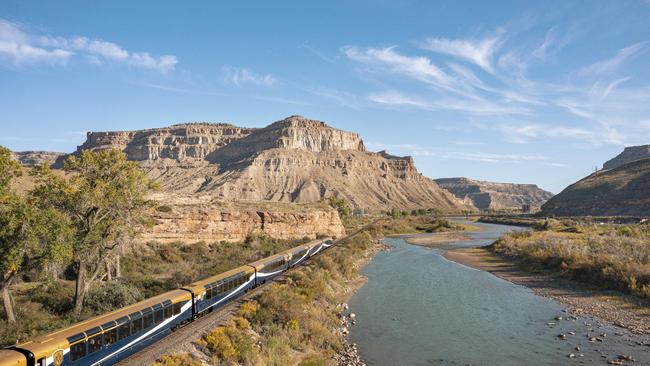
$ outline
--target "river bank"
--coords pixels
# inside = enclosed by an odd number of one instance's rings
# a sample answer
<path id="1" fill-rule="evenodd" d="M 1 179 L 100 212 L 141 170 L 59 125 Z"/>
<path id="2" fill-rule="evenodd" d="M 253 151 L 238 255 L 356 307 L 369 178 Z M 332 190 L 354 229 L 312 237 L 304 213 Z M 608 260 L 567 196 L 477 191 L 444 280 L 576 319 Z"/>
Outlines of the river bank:
<path id="1" fill-rule="evenodd" d="M 491 244 L 505 233 L 520 229 L 499 225 L 476 223 L 483 230 L 464 233 L 472 239 L 427 247 L 408 244 L 405 239 L 428 234 L 386 237 L 385 242 L 393 249 L 378 253 L 361 272 L 369 280 L 349 301 L 349 311 L 355 313 L 355 325 L 350 328 L 350 342 L 356 344 L 358 353 L 367 365 L 450 365 L 467 364 L 511 366 L 534 363 L 538 365 L 590 364 L 629 364 L 633 358 L 637 364 L 650 364 L 650 337 L 639 335 L 589 315 L 574 313 L 560 302 L 548 297 L 540 296 L 526 287 L 501 279 L 486 271 L 479 270 L 442 258 L 445 250 L 480 247 Z"/>
<path id="2" fill-rule="evenodd" d="M 607 291 L 599 290 L 584 284 L 558 277 L 548 272 L 538 272 L 534 273 L 524 270 L 515 264 L 494 254 L 485 248 L 464 248 L 445 251 L 443 255 L 446 259 L 474 268 L 491 273 L 496 276 L 516 284 L 525 286 L 533 290 L 537 294 L 552 299 L 568 306 L 567 311 L 574 315 L 592 315 L 619 327 L 627 329 L 636 334 L 650 335 L 650 309 L 638 298 L 615 291 Z"/>

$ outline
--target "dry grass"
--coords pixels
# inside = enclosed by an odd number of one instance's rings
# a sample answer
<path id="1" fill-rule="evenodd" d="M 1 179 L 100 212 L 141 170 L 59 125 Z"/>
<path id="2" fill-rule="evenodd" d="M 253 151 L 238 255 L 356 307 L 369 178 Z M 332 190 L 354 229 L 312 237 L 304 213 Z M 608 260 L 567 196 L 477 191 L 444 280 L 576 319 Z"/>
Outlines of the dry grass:
<path id="1" fill-rule="evenodd" d="M 646 225 L 575 225 L 573 226 L 560 226 L 547 230 L 532 232 L 522 232 L 507 234 L 492 246 L 492 250 L 501 255 L 513 258 L 530 266 L 553 270 L 566 277 L 598 286 L 607 289 L 613 289 L 633 294 L 643 298 L 650 298 L 650 228 Z"/>

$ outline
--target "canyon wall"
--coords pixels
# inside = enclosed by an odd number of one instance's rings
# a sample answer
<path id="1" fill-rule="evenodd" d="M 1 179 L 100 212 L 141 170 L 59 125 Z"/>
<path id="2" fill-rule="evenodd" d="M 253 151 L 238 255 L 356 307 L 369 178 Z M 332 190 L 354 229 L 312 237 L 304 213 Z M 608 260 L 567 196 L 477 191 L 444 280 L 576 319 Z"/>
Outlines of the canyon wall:
<path id="1" fill-rule="evenodd" d="M 469 198 L 475 207 L 482 210 L 519 210 L 525 206 L 529 206 L 531 211 L 537 211 L 553 194 L 540 188 L 533 184 L 523 184 L 501 183 L 481 181 L 464 178 L 443 178 L 435 180 L 439 185 L 461 199 Z"/>

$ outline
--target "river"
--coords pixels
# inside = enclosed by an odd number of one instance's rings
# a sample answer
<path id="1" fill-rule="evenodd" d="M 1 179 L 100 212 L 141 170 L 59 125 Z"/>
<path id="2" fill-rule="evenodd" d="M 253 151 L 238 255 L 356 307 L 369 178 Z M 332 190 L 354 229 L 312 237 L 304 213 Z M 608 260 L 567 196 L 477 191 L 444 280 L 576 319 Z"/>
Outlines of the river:
<path id="1" fill-rule="evenodd" d="M 350 341 L 357 344 L 360 356 L 370 365 L 532 365 L 605 364 L 621 355 L 633 355 L 638 364 L 650 364 L 650 354 L 645 347 L 634 342 L 639 340 L 620 328 L 603 324 L 591 317 L 555 321 L 556 316 L 567 318 L 564 306 L 552 300 L 536 295 L 528 288 L 510 283 L 486 272 L 474 269 L 449 261 L 440 255 L 445 248 L 430 248 L 411 245 L 399 238 L 386 238 L 385 242 L 392 250 L 378 253 L 362 272 L 369 280 L 349 301 L 350 311 L 356 314 L 356 325 L 351 328 Z M 481 227 L 480 231 L 468 233 L 472 240 L 455 243 L 454 247 L 484 246 L 491 243 L 504 233 L 521 228 L 490 224 L 471 223 Z M 602 333 L 608 333 L 603 342 L 589 342 L 587 332 L 600 337 Z M 558 339 L 558 334 L 567 334 L 566 340 Z"/>

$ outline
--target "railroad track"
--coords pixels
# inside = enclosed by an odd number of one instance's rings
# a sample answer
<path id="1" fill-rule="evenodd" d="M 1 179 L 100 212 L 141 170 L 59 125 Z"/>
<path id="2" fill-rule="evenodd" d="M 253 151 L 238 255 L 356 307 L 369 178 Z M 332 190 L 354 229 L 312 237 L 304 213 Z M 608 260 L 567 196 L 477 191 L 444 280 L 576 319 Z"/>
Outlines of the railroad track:
<path id="1" fill-rule="evenodd" d="M 213 329 L 224 324 L 232 316 L 242 303 L 254 297 L 265 290 L 269 286 L 273 283 L 281 283 L 286 280 L 286 276 L 302 266 L 297 266 L 286 271 L 275 279 L 250 290 L 243 295 L 212 311 L 177 329 L 164 338 L 114 365 L 121 366 L 147 366 L 159 359 L 162 355 L 183 350 L 185 347 L 189 351 L 190 344 Z M 348 235 L 333 242 L 336 244 L 340 244 L 366 230 L 380 221 L 385 219 L 380 218 L 360 228 Z M 337 248 L 334 245 L 332 249 Z"/>

